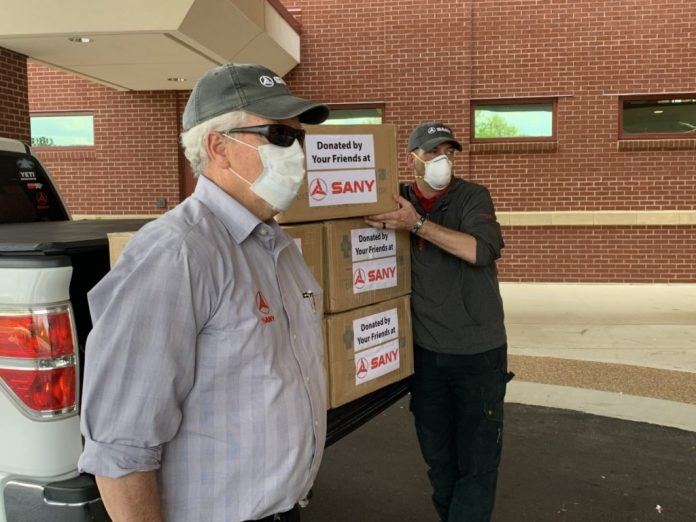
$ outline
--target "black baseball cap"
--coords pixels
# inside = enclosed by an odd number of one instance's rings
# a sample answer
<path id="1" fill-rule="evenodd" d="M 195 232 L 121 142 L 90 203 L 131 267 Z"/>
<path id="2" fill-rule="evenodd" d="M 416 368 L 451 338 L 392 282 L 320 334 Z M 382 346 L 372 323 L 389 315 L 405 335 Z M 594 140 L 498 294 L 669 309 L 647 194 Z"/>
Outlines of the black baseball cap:
<path id="1" fill-rule="evenodd" d="M 438 122 L 425 122 L 418 125 L 411 133 L 408 140 L 408 151 L 411 152 L 419 148 L 425 151 L 430 150 L 442 143 L 446 142 L 450 142 L 458 151 L 462 151 L 462 146 L 454 137 L 452 130 L 447 126 Z"/>
<path id="2" fill-rule="evenodd" d="M 298 117 L 301 123 L 316 124 L 322 123 L 329 115 L 329 106 L 293 96 L 282 77 L 263 66 L 254 64 L 226 64 L 207 71 L 197 82 L 187 102 L 183 116 L 183 130 L 188 130 L 203 122 L 226 113 L 239 110 L 274 120 L 279 120 Z"/>

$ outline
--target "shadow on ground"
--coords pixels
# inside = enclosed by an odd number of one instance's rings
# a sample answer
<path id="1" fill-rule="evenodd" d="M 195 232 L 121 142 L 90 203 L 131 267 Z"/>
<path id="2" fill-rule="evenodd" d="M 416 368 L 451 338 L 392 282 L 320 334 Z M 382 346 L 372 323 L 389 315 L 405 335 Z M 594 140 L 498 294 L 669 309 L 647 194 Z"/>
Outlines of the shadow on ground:
<path id="1" fill-rule="evenodd" d="M 632 422 L 557 409 L 508 403 L 506 410 L 505 442 L 494 522 L 685 522 L 696 521 L 696 433 L 642 423 Z M 303 522 L 434 522 L 436 518 L 430 504 L 429 484 L 416 441 L 407 399 L 402 399 L 380 416 L 328 449 L 314 489 L 314 498 L 302 514 Z"/>

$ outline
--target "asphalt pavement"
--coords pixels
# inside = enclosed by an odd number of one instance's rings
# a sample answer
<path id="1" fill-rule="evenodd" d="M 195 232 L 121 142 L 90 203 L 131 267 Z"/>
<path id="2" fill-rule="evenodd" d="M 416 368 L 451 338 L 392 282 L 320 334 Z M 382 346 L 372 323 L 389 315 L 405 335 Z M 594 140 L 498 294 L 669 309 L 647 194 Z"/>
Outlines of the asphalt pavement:
<path id="1" fill-rule="evenodd" d="M 503 455 L 493 522 L 696 522 L 696 432 L 554 408 L 507 403 Z M 437 522 L 430 501 L 430 487 L 415 435 L 406 397 L 373 420 L 327 449 L 310 504 L 302 512 L 302 522 Z"/>

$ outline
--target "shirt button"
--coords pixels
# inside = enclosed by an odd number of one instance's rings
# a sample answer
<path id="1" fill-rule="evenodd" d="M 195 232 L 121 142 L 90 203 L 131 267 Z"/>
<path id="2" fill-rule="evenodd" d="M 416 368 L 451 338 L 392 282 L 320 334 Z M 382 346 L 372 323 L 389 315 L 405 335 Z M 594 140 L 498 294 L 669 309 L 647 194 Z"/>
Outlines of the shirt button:
<path id="1" fill-rule="evenodd" d="M 305 378 L 306 382 L 309 382 L 310 381 L 309 377 L 307 377 Z"/>
<path id="2" fill-rule="evenodd" d="M 261 228 L 259 232 L 262 236 L 266 236 L 268 233 L 266 229 L 265 228 Z"/>

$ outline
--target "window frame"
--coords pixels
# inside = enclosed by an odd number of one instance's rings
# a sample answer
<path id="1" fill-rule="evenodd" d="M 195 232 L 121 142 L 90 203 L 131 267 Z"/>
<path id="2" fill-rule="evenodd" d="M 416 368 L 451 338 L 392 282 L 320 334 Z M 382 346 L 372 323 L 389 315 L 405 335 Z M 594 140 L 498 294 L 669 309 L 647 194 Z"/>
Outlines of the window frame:
<path id="1" fill-rule="evenodd" d="M 665 132 L 661 133 L 657 132 L 645 133 L 632 133 L 628 134 L 624 133 L 624 101 L 637 100 L 647 101 L 654 100 L 671 100 L 681 98 L 696 99 L 696 93 L 676 93 L 619 95 L 617 100 L 618 104 L 618 140 L 672 140 L 677 139 L 682 140 L 687 139 L 696 140 L 696 133 L 671 133 Z"/>
<path id="2" fill-rule="evenodd" d="M 43 151 L 56 151 L 60 150 L 81 151 L 85 151 L 94 150 L 96 146 L 96 127 L 95 123 L 96 117 L 94 111 L 82 110 L 77 111 L 48 111 L 30 112 L 29 116 L 30 120 L 30 134 L 31 132 L 31 118 L 36 117 L 55 117 L 78 116 L 92 116 L 92 131 L 94 144 L 90 145 L 31 145 L 31 148 Z M 34 136 L 30 135 L 30 143 Z"/>
<path id="3" fill-rule="evenodd" d="M 557 123 L 558 101 L 558 97 L 538 97 L 516 98 L 492 98 L 470 99 L 470 143 L 518 143 L 541 142 L 553 142 L 557 141 Z M 552 132 L 550 136 L 526 137 L 528 136 L 496 138 L 475 138 L 475 112 L 477 106 L 486 105 L 532 105 L 541 103 L 548 104 L 550 103 L 552 107 Z"/>

